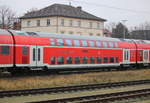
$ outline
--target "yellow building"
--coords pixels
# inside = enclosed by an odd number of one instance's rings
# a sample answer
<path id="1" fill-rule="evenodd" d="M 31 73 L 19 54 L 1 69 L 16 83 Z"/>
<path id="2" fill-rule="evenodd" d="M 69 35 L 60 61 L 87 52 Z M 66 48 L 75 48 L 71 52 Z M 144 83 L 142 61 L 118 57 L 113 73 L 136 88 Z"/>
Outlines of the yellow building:
<path id="1" fill-rule="evenodd" d="M 68 5 L 58 4 L 54 4 L 52 5 L 47 7 L 36 11 L 30 12 L 26 14 L 22 17 L 20 18 L 21 20 L 21 30 L 37 32 L 48 32 L 62 34 L 71 34 L 69 35 L 77 34 L 82 35 L 99 36 L 103 36 L 104 23 L 106 20 L 99 17 L 97 17 L 91 14 L 84 11 L 83 11 L 81 7 L 75 7 Z"/>

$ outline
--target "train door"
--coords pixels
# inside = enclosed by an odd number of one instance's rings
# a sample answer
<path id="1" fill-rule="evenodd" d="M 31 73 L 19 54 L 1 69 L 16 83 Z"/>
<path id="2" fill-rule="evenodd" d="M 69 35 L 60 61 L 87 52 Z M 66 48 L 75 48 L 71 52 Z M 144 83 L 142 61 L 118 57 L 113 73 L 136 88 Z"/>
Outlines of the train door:
<path id="1" fill-rule="evenodd" d="M 123 52 L 123 62 L 126 64 L 130 63 L 130 50 L 128 49 L 124 49 Z"/>
<path id="2" fill-rule="evenodd" d="M 145 63 L 149 63 L 149 50 L 143 50 L 143 62 Z"/>
<path id="3" fill-rule="evenodd" d="M 33 67 L 38 66 L 43 66 L 43 47 L 37 46 L 31 46 L 30 49 L 30 66 L 35 66 Z"/>

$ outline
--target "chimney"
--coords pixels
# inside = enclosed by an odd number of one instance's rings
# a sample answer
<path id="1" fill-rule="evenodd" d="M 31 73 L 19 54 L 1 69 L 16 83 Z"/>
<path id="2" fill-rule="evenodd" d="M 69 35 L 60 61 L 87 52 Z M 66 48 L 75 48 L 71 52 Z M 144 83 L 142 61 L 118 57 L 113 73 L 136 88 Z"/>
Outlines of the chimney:
<path id="1" fill-rule="evenodd" d="M 82 7 L 80 6 L 76 7 L 80 10 L 82 10 Z"/>

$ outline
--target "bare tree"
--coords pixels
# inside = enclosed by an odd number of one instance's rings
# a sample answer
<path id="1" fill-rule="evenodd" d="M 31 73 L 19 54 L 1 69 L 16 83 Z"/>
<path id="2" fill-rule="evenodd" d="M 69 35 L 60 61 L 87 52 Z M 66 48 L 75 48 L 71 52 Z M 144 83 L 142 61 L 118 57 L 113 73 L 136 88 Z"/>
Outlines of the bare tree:
<path id="1" fill-rule="evenodd" d="M 109 30 L 111 33 L 115 27 L 116 29 L 117 23 L 113 22 L 109 22 L 111 23 L 107 23 L 105 26 L 105 29 Z"/>
<path id="2" fill-rule="evenodd" d="M 14 11 L 13 13 L 13 10 L 6 6 L 0 6 L 0 22 L 1 28 L 4 28 L 2 29 L 7 28 L 8 29 L 13 27 L 13 23 L 15 22 L 16 18 L 15 19 L 16 15 Z"/>
<path id="3" fill-rule="evenodd" d="M 28 10 L 25 14 L 25 15 L 31 13 L 38 11 L 38 9 L 36 8 L 32 8 Z"/>

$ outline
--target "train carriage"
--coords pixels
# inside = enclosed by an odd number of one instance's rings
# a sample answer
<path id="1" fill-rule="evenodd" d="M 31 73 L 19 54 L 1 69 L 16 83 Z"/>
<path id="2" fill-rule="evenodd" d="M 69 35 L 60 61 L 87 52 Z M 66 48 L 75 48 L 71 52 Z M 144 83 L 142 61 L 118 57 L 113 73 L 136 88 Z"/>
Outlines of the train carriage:
<path id="1" fill-rule="evenodd" d="M 13 67 L 14 61 L 14 43 L 12 35 L 7 31 L 5 30 L 1 30 L 0 28 L 0 68 L 8 68 Z"/>
<path id="2" fill-rule="evenodd" d="M 0 58 L 4 58 L 3 56 L 5 56 L 5 58 L 6 59 L 0 60 L 0 63 L 1 69 L 3 64 L 4 68 L 6 64 L 10 64 L 10 67 L 14 68 L 12 69 L 17 68 L 21 70 L 24 69 L 35 70 L 44 69 L 48 69 L 52 70 L 53 69 L 57 70 L 64 69 L 70 70 L 74 68 L 75 69 L 82 68 L 105 67 L 110 67 L 131 66 L 135 66 L 138 64 L 149 64 L 150 59 L 149 54 L 150 45 L 149 41 L 123 39 L 98 37 L 88 36 L 71 35 L 57 34 L 45 33 L 33 32 L 29 32 L 9 30 L 1 30 L 0 28 L 0 42 L 1 48 L 0 51 L 1 51 Z M 9 45 L 10 49 L 6 53 L 9 51 L 9 55 L 7 55 L 2 55 L 2 51 L 3 45 Z"/>

